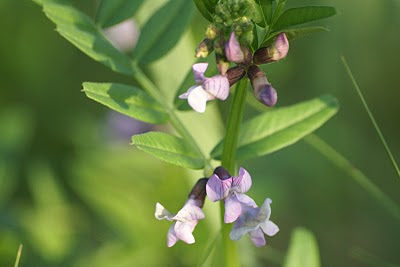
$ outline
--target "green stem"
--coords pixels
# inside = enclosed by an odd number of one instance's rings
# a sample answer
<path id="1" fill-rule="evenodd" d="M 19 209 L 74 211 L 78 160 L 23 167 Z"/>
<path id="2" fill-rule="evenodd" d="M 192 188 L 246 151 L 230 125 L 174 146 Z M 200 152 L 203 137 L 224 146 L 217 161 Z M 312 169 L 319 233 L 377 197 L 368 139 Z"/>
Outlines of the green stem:
<path id="1" fill-rule="evenodd" d="M 153 82 L 148 79 L 148 78 L 141 70 L 138 66 L 135 66 L 135 71 L 133 74 L 134 79 L 138 82 L 141 87 L 147 92 L 159 103 L 165 108 L 168 113 L 170 118 L 170 122 L 174 129 L 180 134 L 182 138 L 186 140 L 188 144 L 190 144 L 203 158 L 206 164 L 206 170 L 213 169 L 209 161 L 205 155 L 202 151 L 194 138 L 188 130 L 184 124 L 179 118 L 176 113 L 176 111 L 172 105 L 165 101 L 165 97 L 163 95 Z"/>
<path id="2" fill-rule="evenodd" d="M 222 158 L 222 166 L 228 170 L 231 174 L 235 174 L 235 159 L 240 127 L 244 111 L 245 103 L 246 102 L 247 86 L 248 81 L 246 77 L 237 84 L 232 103 L 227 124 L 226 135 L 224 140 L 224 144 Z M 224 204 L 221 200 L 220 205 L 222 230 L 223 254 L 224 266 L 231 267 L 240 266 L 239 256 L 238 256 L 236 243 L 230 240 L 229 236 L 232 226 L 231 224 L 224 224 Z"/>

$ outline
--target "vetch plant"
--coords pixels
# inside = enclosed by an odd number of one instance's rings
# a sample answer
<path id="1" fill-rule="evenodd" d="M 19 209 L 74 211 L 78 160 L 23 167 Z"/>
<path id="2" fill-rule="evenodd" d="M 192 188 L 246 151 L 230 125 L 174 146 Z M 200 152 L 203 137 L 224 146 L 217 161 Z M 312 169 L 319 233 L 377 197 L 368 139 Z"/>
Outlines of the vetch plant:
<path id="1" fill-rule="evenodd" d="M 110 37 L 108 29 L 132 17 L 145 0 L 102 0 L 97 14 L 94 20 L 67 2 L 52 0 L 36 0 L 48 18 L 55 23 L 59 33 L 84 53 L 118 73 L 133 77 L 134 84 L 83 82 L 83 91 L 88 97 L 116 111 L 138 120 L 153 124 L 169 123 L 178 135 L 163 132 L 152 131 L 132 136 L 132 145 L 164 161 L 184 168 L 204 171 L 205 178 L 200 179 L 194 187 L 183 207 L 174 215 L 157 202 L 155 215 L 157 219 L 172 221 L 167 238 L 169 248 L 179 240 L 190 244 L 195 242 L 195 226 L 208 216 L 201 210 L 207 195 L 212 202 L 220 201 L 221 213 L 221 253 L 224 266 L 238 266 L 240 263 L 235 241 L 247 233 L 256 246 L 265 246 L 265 234 L 273 237 L 280 229 L 270 219 L 272 202 L 268 197 L 260 207 L 247 194 L 253 182 L 248 171 L 241 167 L 237 174 L 236 161 L 263 156 L 293 144 L 320 127 L 338 111 L 338 104 L 334 97 L 326 95 L 290 106 L 269 109 L 242 123 L 248 89 L 252 90 L 256 99 L 267 107 L 279 106 L 277 92 L 268 80 L 263 68 L 288 56 L 289 42 L 314 32 L 327 31 L 322 27 L 301 27 L 305 23 L 329 17 L 336 13 L 333 7 L 313 6 L 285 9 L 286 0 L 169 0 L 153 14 L 140 30 L 141 34 L 135 48 L 127 51 L 131 46 L 124 44 L 124 49 L 116 48 L 105 35 Z M 176 91 L 175 103 L 169 103 L 154 81 L 143 69 L 164 56 L 176 45 L 191 20 L 195 7 L 210 23 L 205 32 L 205 37 L 194 50 L 199 62 L 195 64 Z M 225 100 L 233 93 L 224 137 L 210 153 L 204 153 L 199 143 L 177 114 L 192 109 L 198 112 L 205 112 L 207 101 L 215 99 Z M 205 74 L 207 68 L 216 70 L 208 78 Z M 215 58 L 215 63 L 205 63 L 207 57 Z M 214 170 L 213 160 L 220 161 L 220 166 Z M 185 194 L 181 192 L 174 192 L 178 196 Z"/>

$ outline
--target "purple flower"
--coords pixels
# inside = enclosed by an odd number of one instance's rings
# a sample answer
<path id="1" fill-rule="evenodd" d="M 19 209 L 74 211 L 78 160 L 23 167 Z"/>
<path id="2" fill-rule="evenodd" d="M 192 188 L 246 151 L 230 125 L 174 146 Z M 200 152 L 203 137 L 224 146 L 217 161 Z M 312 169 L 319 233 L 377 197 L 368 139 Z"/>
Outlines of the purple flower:
<path id="1" fill-rule="evenodd" d="M 273 201 L 271 199 L 267 198 L 259 209 L 256 205 L 242 205 L 242 212 L 238 219 L 235 222 L 230 234 L 230 238 L 233 240 L 239 240 L 244 234 L 248 233 L 254 245 L 258 247 L 263 246 L 266 244 L 264 233 L 269 236 L 273 236 L 280 230 L 276 224 L 269 220 L 271 213 L 271 209 L 270 205 Z"/>
<path id="2" fill-rule="evenodd" d="M 253 65 L 249 67 L 248 71 L 248 75 L 250 79 L 252 86 L 254 90 L 254 94 L 257 99 L 258 100 L 265 105 L 270 107 L 274 106 L 277 102 L 278 98 L 277 93 L 276 91 L 268 81 L 267 78 L 264 73 L 258 66 Z"/>
<path id="3" fill-rule="evenodd" d="M 238 41 L 234 32 L 232 32 L 230 36 L 229 40 L 225 45 L 225 54 L 227 59 L 232 62 L 239 63 L 243 63 L 245 60 L 245 54 L 244 54 L 242 49 L 241 48 L 239 41 Z"/>
<path id="4" fill-rule="evenodd" d="M 199 220 L 204 219 L 205 216 L 202 210 L 199 206 L 198 200 L 191 198 L 189 198 L 183 207 L 176 215 L 172 214 L 167 210 L 158 202 L 156 205 L 155 217 L 159 220 L 164 220 L 174 221 L 168 232 L 167 239 L 167 246 L 172 247 L 178 240 L 182 240 L 184 242 L 188 244 L 193 244 L 195 241 L 194 237 L 192 233 Z"/>
<path id="5" fill-rule="evenodd" d="M 204 74 L 208 66 L 208 63 L 199 63 L 193 65 L 192 69 L 194 74 L 194 78 L 197 85 L 190 87 L 187 92 L 179 96 L 180 99 L 188 99 L 189 104 L 195 111 L 203 113 L 206 108 L 206 102 L 213 99 L 217 98 L 222 100 L 226 100 L 229 94 L 229 81 L 227 77 L 221 75 L 217 75 L 210 78 L 205 77 Z"/>
<path id="6" fill-rule="evenodd" d="M 215 170 L 213 175 L 209 179 L 207 183 L 206 188 L 207 195 L 212 202 L 218 201 L 223 199 L 225 203 L 224 223 L 232 223 L 239 217 L 242 212 L 243 205 L 247 205 L 251 206 L 256 207 L 255 203 L 251 198 L 244 194 L 249 190 L 252 184 L 251 176 L 249 174 L 244 168 L 240 168 L 238 176 L 230 176 L 221 166 Z"/>

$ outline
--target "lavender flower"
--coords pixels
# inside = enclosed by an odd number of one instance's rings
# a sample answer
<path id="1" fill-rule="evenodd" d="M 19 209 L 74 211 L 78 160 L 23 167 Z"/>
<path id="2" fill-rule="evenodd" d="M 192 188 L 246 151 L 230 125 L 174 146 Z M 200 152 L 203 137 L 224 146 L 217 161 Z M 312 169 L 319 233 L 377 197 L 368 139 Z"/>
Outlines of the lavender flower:
<path id="1" fill-rule="evenodd" d="M 271 213 L 271 209 L 270 205 L 273 201 L 271 199 L 267 198 L 259 209 L 256 205 L 242 205 L 242 211 L 240 216 L 235 222 L 229 237 L 233 240 L 239 240 L 244 234 L 248 233 L 254 245 L 258 247 L 263 246 L 266 244 L 264 233 L 270 236 L 274 236 L 280 230 L 276 224 L 269 220 Z"/>
<path id="2" fill-rule="evenodd" d="M 232 62 L 239 63 L 243 63 L 245 60 L 245 55 L 242 50 L 239 42 L 236 37 L 235 33 L 233 31 L 230 36 L 229 40 L 225 45 L 225 54 L 227 59 Z"/>
<path id="3" fill-rule="evenodd" d="M 239 217 L 242 212 L 242 206 L 247 205 L 256 207 L 255 202 L 251 198 L 244 194 L 249 190 L 252 184 L 251 178 L 249 174 L 244 168 L 240 168 L 238 176 L 230 176 L 228 172 L 222 167 L 217 167 L 214 173 L 209 179 L 207 183 L 206 188 L 207 195 L 211 201 L 216 202 L 214 201 L 224 200 L 225 206 L 224 223 L 232 223 Z"/>
<path id="4" fill-rule="evenodd" d="M 221 100 L 226 100 L 229 95 L 229 90 L 230 86 L 229 81 L 227 77 L 221 75 L 217 75 L 210 78 L 205 77 L 204 74 L 208 66 L 208 63 L 200 63 L 192 65 L 192 69 L 194 74 L 194 78 L 197 85 L 190 87 L 187 92 L 179 96 L 180 99 L 187 99 L 190 106 L 196 111 L 202 113 L 206 110 L 206 102 L 213 99 L 217 98 Z"/>
<path id="5" fill-rule="evenodd" d="M 264 73 L 260 68 L 254 65 L 253 65 L 249 67 L 248 71 L 248 75 L 250 79 L 252 86 L 254 90 L 254 94 L 257 99 L 258 100 L 265 105 L 270 107 L 274 106 L 277 102 L 278 98 L 277 93 L 276 91 L 268 81 L 265 74 Z"/>

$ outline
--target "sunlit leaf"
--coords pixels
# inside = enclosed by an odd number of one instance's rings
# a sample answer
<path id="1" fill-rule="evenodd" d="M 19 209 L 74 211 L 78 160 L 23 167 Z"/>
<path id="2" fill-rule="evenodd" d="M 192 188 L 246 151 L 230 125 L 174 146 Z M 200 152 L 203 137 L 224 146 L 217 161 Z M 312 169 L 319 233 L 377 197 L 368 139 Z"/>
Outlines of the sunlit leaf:
<path id="1" fill-rule="evenodd" d="M 335 8 L 326 6 L 308 6 L 304 7 L 294 8 L 287 10 L 281 15 L 273 26 L 274 31 L 281 30 L 292 26 L 301 24 L 313 21 L 330 17 L 336 14 Z"/>
<path id="2" fill-rule="evenodd" d="M 131 75 L 132 71 L 132 66 L 130 58 L 120 52 L 115 48 L 111 44 L 103 35 L 88 16 L 70 5 L 58 3 L 54 1 L 46 0 L 41 0 L 40 3 L 43 7 L 43 10 L 47 17 L 56 24 L 58 32 L 65 38 L 83 52 L 95 60 L 100 62 L 115 71 L 124 74 Z"/>
<path id="3" fill-rule="evenodd" d="M 290 40 L 294 40 L 299 38 L 304 37 L 313 33 L 328 31 L 330 30 L 324 27 L 308 27 L 306 28 L 299 28 L 283 30 L 281 31 L 275 32 L 267 37 L 263 42 L 264 43 L 260 47 L 267 46 L 272 43 L 272 42 L 276 36 L 283 32 L 285 33 L 289 41 Z"/>
<path id="4" fill-rule="evenodd" d="M 338 111 L 338 104 L 336 99 L 331 96 L 323 96 L 321 97 L 288 107 L 278 108 L 269 112 L 266 112 L 250 120 L 242 125 L 239 137 L 237 155 L 237 159 L 242 160 L 262 156 L 276 151 L 294 143 L 321 126 Z M 222 153 L 223 141 L 214 148 L 211 154 L 213 158 L 220 159 Z"/>
<path id="5" fill-rule="evenodd" d="M 296 228 L 293 233 L 291 239 L 289 248 L 288 253 L 285 259 L 284 267 L 320 267 L 320 259 L 318 245 L 313 233 L 306 229 L 302 228 Z"/>
<path id="6" fill-rule="evenodd" d="M 193 11 L 193 3 L 188 0 L 171 0 L 154 13 L 141 30 L 141 35 L 133 55 L 135 59 L 143 63 L 149 63 L 160 58 L 169 52 L 176 44 L 178 42 L 191 18 Z"/>
<path id="7" fill-rule="evenodd" d="M 103 27 L 109 27 L 119 23 L 133 16 L 144 0 L 102 0 L 98 9 L 96 17 L 96 23 Z"/>
<path id="8" fill-rule="evenodd" d="M 83 85 L 83 90 L 88 97 L 114 110 L 131 117 L 139 120 L 151 123 L 165 123 L 168 119 L 168 115 L 164 110 L 162 106 L 157 103 L 154 99 L 145 92 L 137 88 L 132 86 L 114 83 L 95 83 L 85 82 Z"/>
<path id="9" fill-rule="evenodd" d="M 169 134 L 160 132 L 150 132 L 144 134 L 134 135 L 132 138 L 132 144 L 138 148 L 162 160 L 172 164 L 191 169 L 202 169 L 204 166 L 204 161 L 201 155 L 194 150 L 192 148 L 190 144 L 188 144 L 182 139 Z"/>

